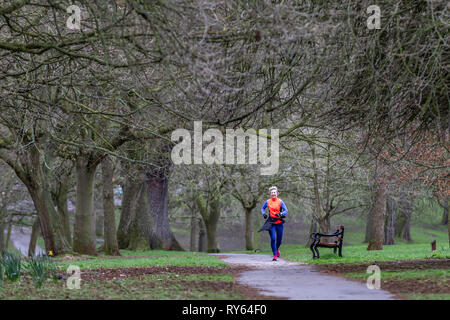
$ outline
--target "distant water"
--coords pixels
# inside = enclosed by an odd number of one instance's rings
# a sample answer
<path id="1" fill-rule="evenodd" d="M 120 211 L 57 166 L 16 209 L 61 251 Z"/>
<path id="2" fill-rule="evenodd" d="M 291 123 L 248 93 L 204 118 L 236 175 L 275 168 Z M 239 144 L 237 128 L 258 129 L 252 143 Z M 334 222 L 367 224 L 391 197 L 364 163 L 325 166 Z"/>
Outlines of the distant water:
<path id="1" fill-rule="evenodd" d="M 22 255 L 26 256 L 28 255 L 28 251 L 31 234 L 31 228 L 27 227 L 25 227 L 13 226 L 11 232 L 11 241 L 14 247 L 21 252 Z M 38 245 L 36 245 L 35 254 L 35 255 L 40 254 L 46 252 Z"/>

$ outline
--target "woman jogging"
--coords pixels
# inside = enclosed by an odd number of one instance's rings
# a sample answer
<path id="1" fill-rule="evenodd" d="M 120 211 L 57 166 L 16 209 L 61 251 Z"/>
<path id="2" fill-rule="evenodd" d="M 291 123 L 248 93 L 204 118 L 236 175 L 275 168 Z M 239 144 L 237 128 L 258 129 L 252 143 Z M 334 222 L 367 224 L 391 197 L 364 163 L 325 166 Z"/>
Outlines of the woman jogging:
<path id="1" fill-rule="evenodd" d="M 278 198 L 278 192 L 277 187 L 274 186 L 269 188 L 271 198 L 265 202 L 261 209 L 262 214 L 265 220 L 266 218 L 268 223 L 272 223 L 268 230 L 270 235 L 271 241 L 271 246 L 273 254 L 273 261 L 276 261 L 280 255 L 279 248 L 282 242 L 284 220 L 282 220 L 288 213 L 287 208 L 282 200 Z M 265 212 L 265 211 L 268 206 L 269 210 L 269 219 Z"/>

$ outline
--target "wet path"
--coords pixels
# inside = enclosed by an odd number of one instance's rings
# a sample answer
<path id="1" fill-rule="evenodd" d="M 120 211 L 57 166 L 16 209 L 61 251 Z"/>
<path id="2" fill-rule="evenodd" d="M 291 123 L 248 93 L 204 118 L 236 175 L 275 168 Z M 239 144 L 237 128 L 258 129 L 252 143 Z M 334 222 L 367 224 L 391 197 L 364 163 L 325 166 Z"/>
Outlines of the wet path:
<path id="1" fill-rule="evenodd" d="M 313 266 L 294 262 L 290 262 L 280 259 L 277 261 L 271 261 L 271 256 L 258 254 L 219 254 L 224 262 L 231 264 L 250 266 L 256 268 L 255 270 L 245 271 L 241 273 L 237 280 L 241 283 L 259 289 L 261 294 L 296 300 L 380 300 L 394 299 L 393 295 L 388 292 L 382 290 L 370 289 L 363 283 L 321 273 Z"/>

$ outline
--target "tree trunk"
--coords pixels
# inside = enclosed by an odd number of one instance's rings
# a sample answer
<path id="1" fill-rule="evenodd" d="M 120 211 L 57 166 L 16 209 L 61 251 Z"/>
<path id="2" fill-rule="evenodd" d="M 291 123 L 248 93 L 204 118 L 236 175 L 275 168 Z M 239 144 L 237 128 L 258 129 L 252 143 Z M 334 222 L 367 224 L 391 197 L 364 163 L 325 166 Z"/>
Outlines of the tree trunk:
<path id="1" fill-rule="evenodd" d="M 154 225 L 153 219 L 150 213 L 150 208 L 149 201 L 146 190 L 147 186 L 145 183 L 141 183 L 141 184 L 138 190 L 137 198 L 137 202 L 131 223 L 128 229 L 128 239 L 129 243 L 128 250 L 148 250 L 150 247 L 150 234 L 153 223 Z"/>
<path id="2" fill-rule="evenodd" d="M 11 219 L 10 219 L 7 226 L 7 235 L 5 241 L 5 251 L 7 251 L 9 250 L 9 246 L 11 237 L 12 228 L 13 224 Z"/>
<path id="3" fill-rule="evenodd" d="M 399 207 L 397 216 L 395 220 L 395 224 L 394 231 L 395 237 L 397 237 L 401 238 L 406 220 L 400 208 Z"/>
<path id="4" fill-rule="evenodd" d="M 449 248 L 450 246 L 450 222 L 448 221 L 447 222 L 448 232 L 449 244 Z"/>
<path id="5" fill-rule="evenodd" d="M 119 256 L 121 255 L 118 246 L 116 232 L 115 221 L 114 202 L 113 177 L 114 169 L 110 158 L 107 157 L 101 162 L 102 174 L 103 207 L 104 227 L 104 251 L 106 255 Z"/>
<path id="6" fill-rule="evenodd" d="M 371 231 L 372 221 L 374 210 L 374 205 L 372 204 L 367 214 L 366 224 L 365 237 L 363 244 L 364 243 L 368 243 L 371 237 Z"/>
<path id="7" fill-rule="evenodd" d="M 50 197 L 46 195 L 47 191 L 38 189 L 34 189 L 34 187 L 29 188 L 30 195 L 32 199 L 35 204 L 35 208 L 37 212 L 39 217 L 40 227 L 43 237 L 45 246 L 46 253 L 51 251 L 55 254 L 59 254 L 62 251 L 69 251 L 62 248 L 57 244 L 57 240 L 58 236 L 56 234 L 57 230 L 61 232 L 60 237 L 65 239 L 61 224 L 56 231 L 52 225 L 50 217 L 51 215 L 55 216 L 57 215 Z"/>
<path id="8" fill-rule="evenodd" d="M 40 227 L 44 241 L 46 253 L 52 251 L 55 256 L 64 252 L 72 252 L 70 244 L 67 240 L 63 227 L 63 223 L 56 211 L 50 194 L 48 190 L 44 190 L 37 186 L 32 182 L 32 186 L 28 188 L 31 197 L 35 205 L 35 208 L 39 217 Z"/>
<path id="9" fill-rule="evenodd" d="M 375 205 L 373 213 L 372 222 L 370 229 L 370 233 L 369 244 L 367 250 L 382 250 L 384 235 L 384 225 L 386 206 L 386 184 L 378 180 L 375 193 Z"/>
<path id="10" fill-rule="evenodd" d="M 322 218 L 322 213 L 320 195 L 319 188 L 318 175 L 318 171 L 316 163 L 315 148 L 313 144 L 310 144 L 312 157 L 313 177 L 313 182 L 314 204 L 314 213 L 316 221 L 320 222 Z"/>
<path id="11" fill-rule="evenodd" d="M 412 239 L 410 233 L 410 222 L 413 210 L 414 204 L 414 197 L 410 195 L 409 195 L 404 199 L 401 200 L 402 204 L 401 209 L 404 220 L 403 227 L 401 231 L 401 235 L 403 239 L 409 241 L 407 242 L 412 242 Z"/>
<path id="12" fill-rule="evenodd" d="M 330 226 L 330 222 L 328 216 L 322 213 L 321 202 L 319 189 L 318 172 L 316 163 L 316 159 L 315 148 L 313 144 L 310 144 L 312 157 L 313 177 L 314 202 L 314 212 L 315 218 L 320 228 L 320 233 L 329 233 Z M 329 238 L 324 237 L 320 240 L 323 242 L 328 242 Z"/>
<path id="13" fill-rule="evenodd" d="M 61 218 L 64 235 L 68 243 L 72 243 L 72 239 L 70 225 L 68 206 L 67 202 L 68 202 L 67 196 L 68 190 L 68 182 L 66 181 L 61 182 L 57 192 L 54 196 L 54 201 L 56 205 L 58 214 Z"/>
<path id="14" fill-rule="evenodd" d="M 308 237 L 307 242 L 305 246 L 305 247 L 309 248 L 312 243 L 312 238 L 311 240 L 310 235 L 314 232 L 318 232 L 318 226 L 316 221 L 314 217 L 315 216 L 311 217 L 311 222 L 310 224 Z"/>
<path id="15" fill-rule="evenodd" d="M 371 192 L 371 197 L 370 201 L 371 203 L 370 208 L 367 215 L 366 223 L 365 238 L 363 243 L 369 243 L 372 238 L 372 234 L 371 234 L 373 230 L 372 226 L 374 225 L 374 218 L 376 207 L 376 195 L 377 189 L 379 185 L 377 181 L 379 174 L 378 162 L 376 160 L 375 163 L 375 174 L 373 178 L 372 176 L 372 181 L 370 190 Z"/>
<path id="16" fill-rule="evenodd" d="M 62 223 L 55 210 L 53 201 L 51 197 L 48 178 L 48 170 L 44 170 L 43 167 L 45 153 L 41 153 L 37 148 L 37 143 L 35 142 L 28 148 L 21 148 L 21 151 L 16 153 L 16 157 L 10 157 L 4 154 L 2 158 L 15 172 L 17 176 L 24 184 L 27 188 L 32 199 L 40 221 L 42 234 L 44 239 L 46 252 L 53 251 L 54 254 L 59 254 L 63 252 L 70 252 L 71 248 L 70 243 L 64 238 L 64 234 L 62 230 Z M 32 141 L 23 141 L 30 144 Z"/>
<path id="17" fill-rule="evenodd" d="M 206 225 L 207 247 L 207 252 L 216 253 L 220 252 L 220 250 L 217 238 L 217 227 L 220 215 L 220 204 L 217 199 L 213 199 L 210 204 L 210 211 Z"/>
<path id="18" fill-rule="evenodd" d="M 403 236 L 402 234 L 403 239 L 409 242 L 412 242 L 412 239 L 410 233 L 410 224 L 411 212 L 408 212 L 408 215 L 406 216 L 405 223 L 403 231 Z"/>
<path id="19" fill-rule="evenodd" d="M 46 253 L 52 251 L 54 255 L 72 251 L 71 245 L 67 240 L 64 230 L 64 223 L 56 211 L 50 190 L 49 184 L 47 180 L 48 176 L 44 174 L 42 154 L 33 146 L 28 154 L 24 155 L 21 161 L 25 172 L 16 171 L 18 168 L 15 168 L 16 173 L 27 188 L 33 201 L 39 219 L 41 232 L 44 240 Z"/>
<path id="20" fill-rule="evenodd" d="M 40 218 L 36 217 L 32 227 L 32 231 L 31 233 L 29 246 L 28 255 L 29 257 L 33 257 L 35 254 L 37 240 L 39 236 L 40 232 L 40 226 L 39 219 Z"/>
<path id="21" fill-rule="evenodd" d="M 4 224 L 0 224 L 0 254 L 4 252 L 5 250 L 5 234 L 4 236 L 5 230 L 5 226 Z"/>
<path id="22" fill-rule="evenodd" d="M 446 197 L 444 201 L 442 206 L 443 208 L 443 213 L 441 223 L 443 225 L 447 225 L 448 223 L 448 216 L 449 210 L 448 201 L 448 197 Z"/>
<path id="23" fill-rule="evenodd" d="M 384 244 L 387 245 L 394 245 L 395 243 L 394 237 L 395 233 L 394 218 L 395 220 L 395 204 L 393 198 L 389 196 L 387 196 L 386 205 L 386 212 L 385 231 Z"/>
<path id="24" fill-rule="evenodd" d="M 220 251 L 217 239 L 217 225 L 219 220 L 220 214 L 220 203 L 219 199 L 215 198 L 210 201 L 209 206 L 207 206 L 202 196 L 198 194 L 197 199 L 197 204 L 198 206 L 205 225 L 206 232 L 207 248 L 207 252 L 216 253 Z"/>
<path id="25" fill-rule="evenodd" d="M 319 222 L 320 232 L 325 234 L 329 234 L 330 232 L 331 227 L 330 218 L 327 216 L 326 216 L 319 220 Z"/>
<path id="26" fill-rule="evenodd" d="M 151 170 L 147 168 L 144 181 L 140 183 L 140 188 L 138 202 L 135 215 L 131 222 L 129 235 L 130 239 L 129 249 L 135 250 L 143 248 L 150 249 L 177 250 L 184 250 L 176 239 L 170 228 L 168 216 L 168 179 L 164 172 L 156 170 Z"/>
<path id="27" fill-rule="evenodd" d="M 196 214 L 194 210 L 193 209 L 191 213 L 190 226 L 190 251 L 195 251 L 196 249 L 196 242 L 195 244 L 197 229 L 197 221 Z"/>
<path id="28" fill-rule="evenodd" d="M 77 190 L 76 193 L 76 206 L 73 241 L 73 251 L 83 254 L 96 255 L 95 226 L 95 216 L 93 208 L 94 180 L 96 166 L 92 165 L 89 156 L 82 156 L 77 157 L 76 164 Z"/>
<path id="29" fill-rule="evenodd" d="M 319 219 L 318 224 L 320 229 L 320 233 L 329 234 L 330 232 L 331 227 L 330 218 L 328 215 L 325 215 L 325 216 Z M 333 241 L 333 239 L 328 237 L 323 237 L 322 239 L 321 237 L 321 242 L 327 243 Z"/>
<path id="30" fill-rule="evenodd" d="M 150 234 L 150 249 L 157 249 L 184 251 L 184 250 L 178 242 L 170 228 L 168 213 L 168 186 L 169 178 L 168 178 L 170 167 L 168 165 L 162 169 L 155 169 L 147 170 L 145 183 L 147 186 L 147 194 L 149 199 L 150 209 L 155 224 L 154 224 Z"/>
<path id="31" fill-rule="evenodd" d="M 261 215 L 257 214 L 254 214 L 253 217 L 254 222 L 253 223 L 253 232 L 254 246 L 254 250 L 256 251 L 260 250 L 261 238 L 261 236 L 262 232 L 258 232 L 259 228 L 260 230 Z"/>
<path id="32" fill-rule="evenodd" d="M 5 205 L 1 207 L 0 208 L 0 256 L 5 250 L 6 252 L 6 240 L 5 233 L 7 225 L 7 222 L 9 218 L 8 215 L 6 208 L 6 205 Z"/>
<path id="33" fill-rule="evenodd" d="M 245 234 L 246 246 L 246 250 L 254 250 L 254 231 L 252 215 L 252 209 L 254 208 L 245 208 Z"/>
<path id="34" fill-rule="evenodd" d="M 118 245 L 120 249 L 125 249 L 129 247 L 130 243 L 130 236 L 129 229 L 134 217 L 136 211 L 136 207 L 140 185 L 135 181 L 129 178 L 128 177 L 123 187 L 123 193 L 121 213 L 120 220 L 117 232 Z"/>
<path id="35" fill-rule="evenodd" d="M 104 237 L 105 230 L 104 229 L 105 222 L 104 213 L 104 208 L 100 209 L 102 210 L 95 210 L 95 230 L 96 238 L 99 238 Z"/>
<path id="36" fill-rule="evenodd" d="M 199 228 L 198 247 L 198 251 L 201 252 L 206 252 L 206 231 L 205 224 L 202 218 L 199 218 L 198 220 Z"/>

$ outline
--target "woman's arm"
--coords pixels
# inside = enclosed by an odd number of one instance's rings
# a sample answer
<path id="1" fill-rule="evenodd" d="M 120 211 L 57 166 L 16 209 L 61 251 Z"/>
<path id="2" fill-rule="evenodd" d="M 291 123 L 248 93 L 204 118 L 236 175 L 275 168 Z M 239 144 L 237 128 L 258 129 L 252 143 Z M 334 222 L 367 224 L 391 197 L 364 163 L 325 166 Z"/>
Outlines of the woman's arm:
<path id="1" fill-rule="evenodd" d="M 267 200 L 263 205 L 261 209 L 261 212 L 263 216 L 265 215 L 265 211 L 268 205 L 268 204 Z"/>
<path id="2" fill-rule="evenodd" d="M 282 209 L 282 213 L 281 211 L 282 216 L 286 216 L 288 213 L 287 207 L 286 206 L 282 200 L 280 200 L 280 204 Z"/>

